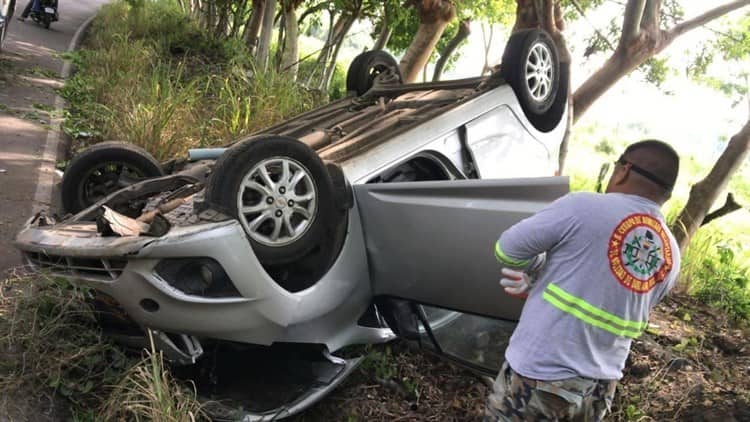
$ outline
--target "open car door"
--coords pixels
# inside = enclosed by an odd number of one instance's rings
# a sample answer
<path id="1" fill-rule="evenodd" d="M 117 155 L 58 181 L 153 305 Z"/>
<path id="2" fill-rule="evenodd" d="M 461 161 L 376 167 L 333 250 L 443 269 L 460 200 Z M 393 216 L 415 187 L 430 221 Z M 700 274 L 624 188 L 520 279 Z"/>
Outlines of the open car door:
<path id="1" fill-rule="evenodd" d="M 373 296 L 408 304 L 414 314 L 422 313 L 422 319 L 412 318 L 420 327 L 418 333 L 428 334 L 435 348 L 464 361 L 493 371 L 500 363 L 497 358 L 476 360 L 466 354 L 476 356 L 482 344 L 492 347 L 506 340 L 521 312 L 523 301 L 507 295 L 499 284 L 501 266 L 494 256 L 494 245 L 501 233 L 515 223 L 533 214 L 568 192 L 568 179 L 564 177 L 481 180 L 461 180 L 355 185 L 354 189 L 364 231 Z M 473 344 L 458 344 L 469 338 Z M 404 330 L 393 329 L 403 337 Z M 504 340 L 490 339 L 504 336 Z"/>

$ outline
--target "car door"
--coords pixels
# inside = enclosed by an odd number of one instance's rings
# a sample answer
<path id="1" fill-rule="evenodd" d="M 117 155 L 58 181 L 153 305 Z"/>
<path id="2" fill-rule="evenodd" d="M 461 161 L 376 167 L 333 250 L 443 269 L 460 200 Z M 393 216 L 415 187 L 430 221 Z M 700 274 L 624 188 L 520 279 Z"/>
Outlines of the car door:
<path id="1" fill-rule="evenodd" d="M 564 177 L 485 180 L 462 180 L 356 185 L 354 190 L 364 232 L 372 289 L 375 297 L 416 305 L 409 308 L 422 315 L 419 333 L 429 335 L 433 347 L 445 353 L 487 369 L 495 370 L 499 364 L 498 347 L 507 338 L 520 314 L 523 301 L 505 294 L 498 282 L 501 268 L 494 255 L 494 244 L 501 233 L 516 222 L 531 215 L 568 191 L 568 179 Z M 495 348 L 495 355 L 482 357 L 481 346 Z"/>

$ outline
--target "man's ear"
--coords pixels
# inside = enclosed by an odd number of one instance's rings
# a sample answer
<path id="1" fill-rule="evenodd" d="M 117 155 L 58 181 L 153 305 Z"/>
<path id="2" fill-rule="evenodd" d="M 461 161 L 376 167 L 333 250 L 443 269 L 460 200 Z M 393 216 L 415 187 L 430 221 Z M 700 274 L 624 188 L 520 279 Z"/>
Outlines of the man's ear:
<path id="1" fill-rule="evenodd" d="M 614 185 L 620 185 L 624 184 L 627 180 L 629 173 L 629 168 L 620 166 L 616 166 L 613 173 L 611 181 Z"/>

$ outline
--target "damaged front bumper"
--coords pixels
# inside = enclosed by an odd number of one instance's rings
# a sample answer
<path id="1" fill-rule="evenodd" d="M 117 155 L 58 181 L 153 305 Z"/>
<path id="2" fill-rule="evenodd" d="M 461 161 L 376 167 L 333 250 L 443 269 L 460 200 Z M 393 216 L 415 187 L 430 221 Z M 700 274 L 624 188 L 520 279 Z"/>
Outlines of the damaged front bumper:
<path id="1" fill-rule="evenodd" d="M 306 374 L 304 388 L 297 382 L 282 405 L 253 407 L 241 402 L 236 407 L 219 409 L 216 415 L 231 414 L 233 420 L 257 421 L 278 419 L 296 414 L 321 399 L 346 378 L 359 363 L 361 358 L 342 360 L 329 354 L 349 344 L 385 342 L 395 337 L 390 329 L 359 326 L 356 321 L 370 305 L 371 294 L 360 225 L 353 223 L 339 259 L 324 277 L 308 289 L 294 293 L 285 290 L 270 277 L 254 254 L 240 224 L 235 220 L 172 227 L 166 235 L 159 237 L 106 237 L 98 234 L 95 223 L 72 222 L 47 225 L 37 219 L 29 222 L 16 238 L 16 244 L 33 268 L 85 284 L 111 298 L 124 313 L 153 338 L 154 345 L 171 360 L 183 364 L 206 364 L 206 359 L 197 359 L 204 353 L 200 342 L 218 340 L 274 347 L 278 344 L 297 344 L 297 348 L 318 347 L 323 351 L 322 358 L 303 362 L 297 372 Z M 179 282 L 200 271 L 169 270 L 171 266 L 190 265 L 196 262 L 214 263 L 211 270 L 225 274 L 232 288 L 186 292 L 189 288 Z M 120 333 L 115 337 L 119 342 L 140 348 L 149 346 L 148 336 Z M 270 367 L 267 362 L 245 358 L 230 373 L 243 366 Z M 253 396 L 252 391 L 234 391 L 232 395 Z M 350 218 L 359 218 L 355 210 Z M 223 357 L 209 361 L 222 361 Z M 290 367 L 282 363 L 279 368 Z"/>
<path id="2" fill-rule="evenodd" d="M 301 372 L 309 374 L 305 387 L 296 389 L 283 403 L 254 408 L 241 404 L 246 411 L 232 413 L 235 420 L 273 420 L 299 412 L 327 394 L 355 368 L 360 359 L 341 360 L 329 354 L 347 345 L 385 342 L 395 337 L 389 328 L 361 326 L 358 321 L 371 305 L 372 297 L 363 233 L 356 205 L 349 214 L 348 231 L 339 256 L 324 276 L 300 292 L 287 290 L 268 273 L 256 256 L 239 221 L 208 210 L 176 219 L 169 216 L 165 233 L 122 236 L 103 233 L 99 217 L 103 206 L 120 206 L 165 192 L 173 192 L 200 181 L 184 175 L 173 175 L 142 182 L 116 192 L 89 208 L 58 223 L 42 214 L 30 219 L 16 237 L 15 244 L 33 269 L 91 287 L 116 326 L 123 321 L 127 327 L 113 334 L 118 342 L 138 348 L 148 347 L 151 342 L 173 362 L 199 367 L 206 362 L 224 359 L 200 359 L 206 344 L 228 344 L 238 343 L 244 347 L 274 350 L 278 345 L 290 344 L 301 349 L 315 348 L 321 352 L 307 362 L 309 368 Z M 240 367 L 267 367 L 266 362 L 244 358 Z M 280 368 L 290 367 L 282 362 Z"/>
<path id="3" fill-rule="evenodd" d="M 15 242 L 32 268 L 83 283 L 115 299 L 128 315 L 141 326 L 168 332 L 268 346 L 275 342 L 323 343 L 332 351 L 353 343 L 383 342 L 393 337 L 390 330 L 358 326 L 356 322 L 369 305 L 371 297 L 364 246 L 359 224 L 354 224 L 338 260 L 324 277 L 308 289 L 294 293 L 285 290 L 267 273 L 254 254 L 239 222 L 228 221 L 173 227 L 165 236 L 103 237 L 97 231 L 95 223 L 74 222 L 43 226 L 33 220 L 18 234 Z M 191 284 L 208 283 L 199 276 L 205 272 L 211 272 L 209 279 L 230 284 L 213 290 L 210 285 L 196 289 Z"/>

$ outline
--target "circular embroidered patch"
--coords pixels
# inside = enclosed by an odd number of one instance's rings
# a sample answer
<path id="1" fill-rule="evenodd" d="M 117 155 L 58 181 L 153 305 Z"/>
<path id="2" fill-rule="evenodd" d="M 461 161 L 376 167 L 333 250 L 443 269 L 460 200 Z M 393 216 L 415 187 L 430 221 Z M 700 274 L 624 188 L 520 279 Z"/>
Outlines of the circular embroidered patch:
<path id="1" fill-rule="evenodd" d="M 608 256 L 611 271 L 615 278 L 625 287 L 637 293 L 645 293 L 664 280 L 672 267 L 672 250 L 666 230 L 658 219 L 646 214 L 632 214 L 621 221 L 614 230 L 609 241 Z"/>

